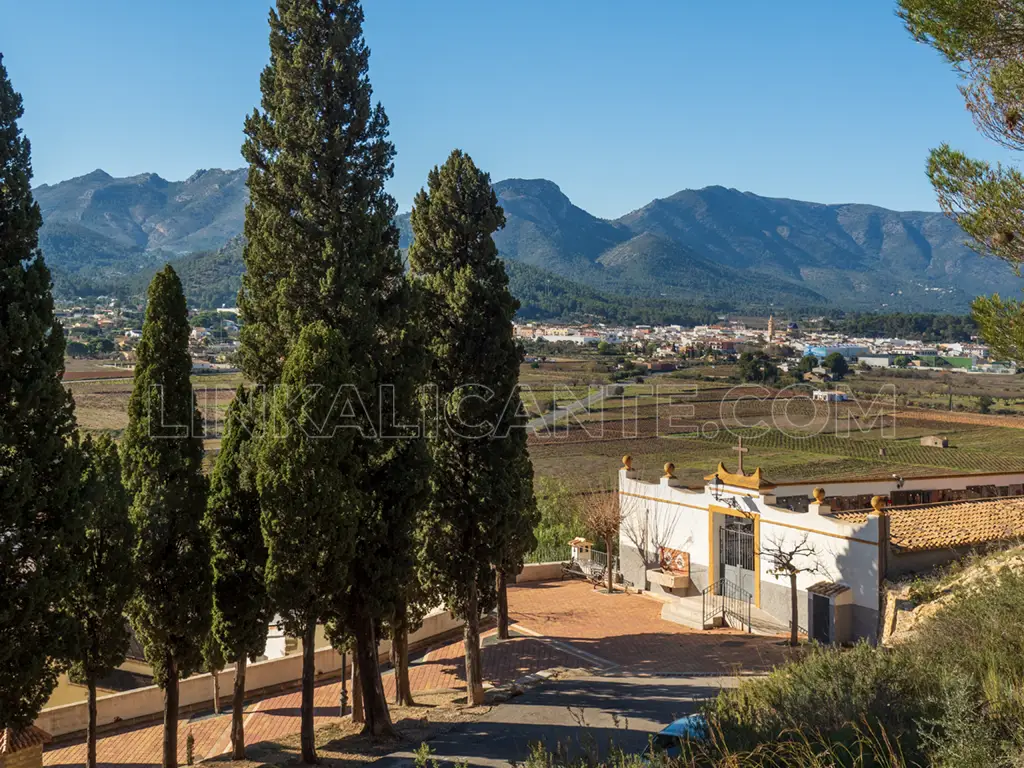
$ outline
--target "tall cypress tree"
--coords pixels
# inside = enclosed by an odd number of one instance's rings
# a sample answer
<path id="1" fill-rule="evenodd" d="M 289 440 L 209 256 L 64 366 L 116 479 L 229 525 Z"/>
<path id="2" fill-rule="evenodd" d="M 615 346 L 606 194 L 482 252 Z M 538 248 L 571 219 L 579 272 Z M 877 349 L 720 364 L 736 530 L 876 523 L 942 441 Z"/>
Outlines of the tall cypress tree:
<path id="1" fill-rule="evenodd" d="M 131 559 L 136 536 L 129 515 L 129 499 L 122 483 L 122 470 L 116 444 L 106 435 L 94 440 L 87 436 L 82 447 L 84 463 L 80 489 L 81 499 L 80 509 L 85 533 L 75 551 L 80 577 L 66 594 L 66 611 L 77 622 L 79 638 L 71 672 L 72 677 L 85 682 L 88 693 L 87 766 L 96 767 L 97 682 L 124 661 L 129 645 L 129 632 L 124 610 L 134 593 L 135 582 Z"/>
<path id="2" fill-rule="evenodd" d="M 251 193 L 244 226 L 246 269 L 238 302 L 245 321 L 241 334 L 240 360 L 247 376 L 257 384 L 272 384 L 280 378 L 281 366 L 304 325 L 322 319 L 329 327 L 344 329 L 355 373 L 368 380 L 373 377 L 379 342 L 377 326 L 404 281 L 393 220 L 397 207 L 383 187 L 393 173 L 394 148 L 388 139 L 388 121 L 381 105 L 373 105 L 368 73 L 369 52 L 362 35 L 363 13 L 358 0 L 277 0 L 277 10 L 270 13 L 270 62 L 261 75 L 262 107 L 246 119 L 243 155 L 249 164 L 248 186 Z"/>
<path id="3" fill-rule="evenodd" d="M 76 453 L 69 445 L 75 429 L 72 399 L 62 385 L 64 334 L 54 316 L 50 275 L 38 246 L 38 231 L 42 223 L 40 210 L 31 195 L 30 145 L 16 123 L 23 114 L 21 97 L 13 90 L 0 56 L 0 532 L 0 730 L 30 724 L 57 684 L 58 658 L 67 652 L 64 641 L 70 634 L 64 615 L 55 608 L 72 580 L 70 550 L 78 535 L 74 498 L 79 469 Z"/>
<path id="4" fill-rule="evenodd" d="M 182 284 L 170 264 L 155 275 L 149 287 L 146 313 L 128 409 L 129 421 L 121 444 L 125 486 L 132 497 L 131 516 L 139 536 L 133 557 L 139 582 L 137 594 L 130 607 L 131 620 L 154 674 L 154 682 L 165 690 L 163 765 L 167 768 L 177 765 L 178 681 L 202 667 L 202 645 L 210 629 L 211 581 L 209 541 L 202 524 L 206 506 L 207 482 L 202 472 L 202 422 L 190 381 L 192 362 L 187 348 L 190 330 Z"/>
<path id="5" fill-rule="evenodd" d="M 212 475 L 206 522 L 211 541 L 213 580 L 213 635 L 222 648 L 226 661 L 235 663 L 231 735 L 233 760 L 244 759 L 244 702 L 246 661 L 264 654 L 271 611 L 265 583 L 266 550 L 261 527 L 261 510 L 256 481 L 252 440 L 257 425 L 254 420 L 252 394 L 240 385 L 226 413 L 223 441 Z"/>
<path id="6" fill-rule="evenodd" d="M 376 657 L 378 627 L 393 611 L 395 584 L 404 577 L 391 549 L 409 523 L 412 504 L 390 509 L 379 485 L 411 470 L 401 464 L 406 451 L 377 419 L 382 412 L 399 416 L 415 410 L 409 379 L 416 366 L 404 365 L 404 356 L 416 348 L 408 343 L 410 290 L 403 271 L 393 219 L 397 208 L 384 186 L 393 171 L 394 148 L 388 139 L 388 121 L 381 105 L 373 105 L 368 73 L 369 52 L 362 35 L 363 13 L 357 0 L 279 0 L 270 17 L 270 62 L 261 77 L 262 107 L 246 120 L 243 154 L 249 164 L 250 203 L 246 213 L 246 273 L 238 302 L 245 319 L 240 356 L 244 372 L 257 384 L 274 384 L 304 326 L 319 321 L 343 334 L 351 366 L 350 384 L 356 389 L 360 438 L 350 446 L 355 459 L 350 468 L 356 492 L 352 504 L 361 519 L 356 529 L 358 557 L 349 575 L 360 588 L 335 605 L 334 635 L 352 637 L 359 660 L 367 731 L 376 738 L 393 735 Z"/>
<path id="7" fill-rule="evenodd" d="M 533 467 L 528 453 L 525 412 L 517 391 L 510 402 L 509 419 L 504 422 L 510 445 L 506 446 L 510 460 L 505 466 L 502 481 L 505 491 L 499 498 L 498 551 L 495 562 L 498 616 L 498 638 L 509 639 L 509 622 L 507 588 L 509 578 L 514 578 L 522 569 L 526 556 L 536 545 L 535 529 L 540 520 L 533 487 Z M 515 376 L 518 382 L 518 365 Z"/>
<path id="8" fill-rule="evenodd" d="M 455 613 L 465 619 L 466 678 L 471 703 L 482 703 L 483 693 L 480 673 L 479 616 L 495 603 L 495 580 L 492 566 L 502 563 L 510 491 L 519 485 L 509 480 L 517 470 L 525 473 L 521 440 L 512 433 L 520 418 L 516 391 L 521 352 L 513 337 L 512 320 L 518 305 L 508 289 L 508 279 L 491 234 L 505 224 L 504 214 L 491 187 L 489 176 L 477 169 L 470 157 L 456 149 L 441 168 L 435 167 L 428 176 L 428 187 L 417 194 L 411 218 L 414 240 L 408 253 L 412 274 L 419 279 L 424 295 L 424 319 L 431 356 L 431 383 L 436 386 L 439 418 L 430 440 L 433 463 L 430 506 L 422 551 L 430 582 Z M 521 490 L 516 490 L 516 504 L 521 504 Z"/>
<path id="9" fill-rule="evenodd" d="M 346 409 L 339 395 L 347 390 L 350 366 L 342 335 L 319 321 L 304 328 L 285 363 L 281 383 L 270 397 L 269 418 L 260 435 L 257 478 L 262 507 L 262 526 L 268 552 L 266 579 L 268 593 L 283 619 L 286 632 L 303 640 L 301 715 L 301 750 L 304 763 L 317 762 L 314 739 L 314 643 L 317 624 L 331 619 L 334 607 L 350 585 L 350 565 L 355 553 L 356 517 L 350 449 L 354 436 L 342 423 Z"/>

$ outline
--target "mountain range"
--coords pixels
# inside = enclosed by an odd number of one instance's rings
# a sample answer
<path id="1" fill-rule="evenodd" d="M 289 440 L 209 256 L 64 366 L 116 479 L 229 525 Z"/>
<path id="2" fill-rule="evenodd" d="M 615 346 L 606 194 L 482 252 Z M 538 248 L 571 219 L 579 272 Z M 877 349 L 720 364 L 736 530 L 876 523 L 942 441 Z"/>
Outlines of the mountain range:
<path id="1" fill-rule="evenodd" d="M 717 186 L 677 192 L 611 221 L 594 216 L 572 203 L 551 180 L 507 179 L 493 185 L 506 216 L 506 227 L 493 236 L 522 302 L 542 315 L 624 310 L 631 302 L 639 307 L 745 311 L 764 308 L 963 312 L 976 294 L 1016 292 L 1024 283 L 1000 260 L 982 258 L 965 245 L 966 235 L 949 219 L 938 212 L 900 212 L 863 204 L 833 205 L 767 197 Z M 247 197 L 245 169 L 228 171 L 200 170 L 183 182 L 169 182 L 154 174 L 115 179 L 102 171 L 33 190 L 45 218 L 40 239 L 60 296 L 89 296 L 101 293 L 141 295 L 146 275 L 167 260 L 179 263 L 179 272 L 195 275 L 189 295 L 192 303 L 232 303 L 242 269 L 240 236 Z M 403 249 L 411 239 L 408 213 L 397 218 Z"/>

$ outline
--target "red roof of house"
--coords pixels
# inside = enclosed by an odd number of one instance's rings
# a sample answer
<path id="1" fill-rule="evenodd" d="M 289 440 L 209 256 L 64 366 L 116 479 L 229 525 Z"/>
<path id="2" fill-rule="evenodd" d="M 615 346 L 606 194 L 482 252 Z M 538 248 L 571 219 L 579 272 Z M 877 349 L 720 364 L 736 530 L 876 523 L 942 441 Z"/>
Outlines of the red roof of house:
<path id="1" fill-rule="evenodd" d="M 30 726 L 17 730 L 8 727 L 0 731 L 0 755 L 12 754 L 34 746 L 43 744 L 51 740 L 51 735 L 36 726 Z"/>

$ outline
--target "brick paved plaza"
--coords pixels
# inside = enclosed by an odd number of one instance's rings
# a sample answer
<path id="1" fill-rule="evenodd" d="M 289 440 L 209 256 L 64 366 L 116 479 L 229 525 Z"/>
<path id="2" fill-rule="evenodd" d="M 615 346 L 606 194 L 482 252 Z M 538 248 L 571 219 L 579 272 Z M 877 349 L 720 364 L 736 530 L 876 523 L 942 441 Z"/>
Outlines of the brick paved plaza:
<path id="1" fill-rule="evenodd" d="M 492 630 L 483 636 L 483 678 L 497 686 L 529 673 L 557 666 L 585 667 L 638 674 L 676 674 L 761 669 L 779 662 L 786 652 L 777 638 L 747 635 L 726 629 L 703 633 L 660 620 L 660 603 L 648 597 L 622 594 L 606 595 L 582 582 L 546 582 L 509 588 L 509 604 L 516 637 L 505 643 L 495 643 Z M 299 732 L 299 690 L 293 690 L 246 704 L 246 740 L 249 745 Z M 159 765 L 162 725 L 156 723 L 102 735 L 98 744 L 98 761 L 110 765 Z M 431 650 L 411 666 L 410 679 L 414 692 L 456 687 L 462 684 L 464 664 L 461 640 Z M 182 717 L 179 728 L 179 762 L 185 764 L 185 744 L 188 731 L 193 733 L 197 760 L 219 754 L 229 749 L 230 715 Z M 85 758 L 84 741 L 53 744 L 43 757 L 47 766 L 83 765 Z M 337 717 L 340 682 L 335 680 L 316 687 L 317 726 Z M 391 673 L 384 675 L 385 691 L 391 696 L 394 684 Z"/>

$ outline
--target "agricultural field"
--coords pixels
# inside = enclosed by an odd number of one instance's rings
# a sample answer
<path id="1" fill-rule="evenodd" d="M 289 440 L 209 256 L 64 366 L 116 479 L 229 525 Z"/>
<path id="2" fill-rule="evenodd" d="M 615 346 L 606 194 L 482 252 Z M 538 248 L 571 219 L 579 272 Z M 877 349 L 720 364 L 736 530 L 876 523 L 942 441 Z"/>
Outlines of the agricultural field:
<path id="1" fill-rule="evenodd" d="M 550 358 L 542 362 L 521 364 L 520 375 L 524 406 L 531 416 L 537 416 L 552 410 L 560 405 L 566 405 L 587 396 L 599 386 L 610 382 L 613 363 L 607 361 L 583 359 Z"/>
<path id="2" fill-rule="evenodd" d="M 995 471 L 1024 471 L 1024 418 L 908 408 L 889 396 L 855 403 L 815 403 L 799 387 L 774 392 L 754 385 L 718 386 L 701 383 L 696 389 L 676 380 L 660 380 L 655 390 L 640 385 L 625 387 L 622 397 L 605 399 L 600 406 L 569 416 L 548 430 L 531 435 L 530 443 L 536 474 L 561 478 L 571 485 L 591 476 L 594 486 L 613 486 L 622 455 L 629 453 L 644 476 L 655 479 L 669 460 L 676 465 L 676 474 L 689 485 L 699 485 L 721 460 L 734 468 L 737 437 L 750 449 L 744 460 L 748 471 L 759 465 L 775 481 L 830 480 L 898 474 L 905 477 L 925 475 Z M 951 442 L 948 449 L 920 446 L 920 437 L 939 434 Z"/>
<path id="3" fill-rule="evenodd" d="M 127 425 L 127 407 L 132 388 L 132 370 L 104 365 L 101 361 L 68 359 L 66 363 L 65 386 L 74 396 L 78 423 L 86 432 L 108 432 L 118 435 Z M 537 365 L 523 364 L 521 368 L 521 382 L 530 388 L 524 400 L 527 410 L 536 415 L 552 410 L 557 404 L 565 405 L 586 396 L 610 381 L 606 368 L 586 360 L 558 359 L 546 361 Z M 226 409 L 243 377 L 241 373 L 196 375 L 191 377 L 199 408 L 205 419 L 207 461 L 211 462 L 219 449 L 221 432 Z"/>
<path id="4" fill-rule="evenodd" d="M 911 407 L 906 401 L 922 398 L 917 392 L 927 386 L 935 388 L 934 397 L 944 396 L 943 373 L 914 379 L 862 373 L 842 384 L 847 391 L 864 393 L 858 404 L 811 403 L 808 388 L 773 389 L 728 381 L 727 366 L 699 366 L 679 372 L 646 376 L 644 383 L 622 382 L 614 395 L 531 436 L 529 444 L 537 478 L 552 477 L 587 488 L 614 486 L 622 455 L 629 453 L 644 477 L 658 478 L 666 461 L 676 464 L 676 473 L 689 485 L 699 485 L 721 460 L 734 468 L 738 436 L 750 450 L 744 460 L 748 469 L 761 465 L 771 480 L 784 481 L 811 479 L 823 481 L 854 477 L 1024 470 L 1024 377 L 954 375 L 963 389 L 999 397 L 997 407 L 1020 396 L 1022 416 Z M 127 405 L 133 381 L 124 372 L 87 361 L 70 361 L 66 386 L 74 394 L 79 422 L 85 430 L 119 433 L 127 425 Z M 529 389 L 523 401 L 534 416 L 586 396 L 611 380 L 607 367 L 592 359 L 558 359 L 521 367 L 521 381 Z M 219 449 L 224 413 L 243 377 L 238 373 L 193 376 L 200 408 L 206 419 L 208 466 Z M 920 437 L 938 434 L 949 438 L 949 449 L 922 447 Z M 871 397 L 884 384 L 896 384 L 898 397 Z"/>
<path id="5" fill-rule="evenodd" d="M 978 411 L 979 398 L 985 396 L 992 399 L 991 412 L 1009 415 L 1024 415 L 1024 376 L 985 374 L 973 374 L 964 372 L 907 370 L 874 370 L 866 372 L 858 372 L 840 385 L 845 390 L 858 395 L 876 392 L 887 386 L 894 388 L 903 405 L 948 410 L 951 396 L 954 410 Z"/>
<path id="6" fill-rule="evenodd" d="M 131 368 L 117 367 L 106 361 L 87 359 L 79 359 L 67 358 L 65 364 L 64 381 L 81 381 L 95 379 L 104 379 L 131 378 L 133 374 Z"/>
<path id="7" fill-rule="evenodd" d="M 76 417 L 80 427 L 87 432 L 108 432 L 118 437 L 127 424 L 127 409 L 133 383 L 128 370 L 128 377 L 120 377 L 85 375 L 69 378 L 65 374 L 65 386 L 74 396 Z M 191 377 L 199 408 L 205 419 L 205 441 L 207 466 L 211 465 L 220 447 L 220 438 L 226 409 L 242 379 L 241 373 L 205 374 Z M 86 370 L 72 373 L 92 374 Z"/>

